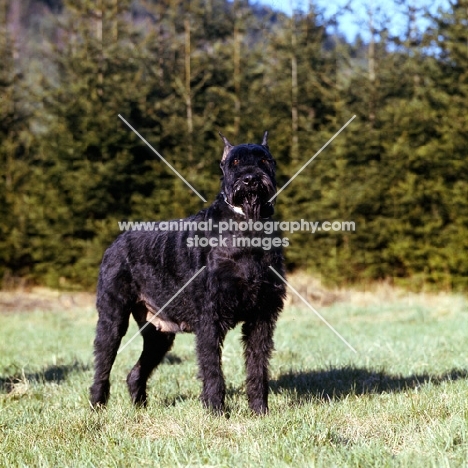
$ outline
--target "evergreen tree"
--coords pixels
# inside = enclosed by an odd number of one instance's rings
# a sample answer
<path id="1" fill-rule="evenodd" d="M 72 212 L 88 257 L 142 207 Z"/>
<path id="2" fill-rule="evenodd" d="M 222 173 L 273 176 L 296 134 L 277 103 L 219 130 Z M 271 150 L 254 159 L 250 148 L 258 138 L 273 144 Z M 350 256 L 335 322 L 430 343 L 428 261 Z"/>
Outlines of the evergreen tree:
<path id="1" fill-rule="evenodd" d="M 31 248 L 28 238 L 28 231 L 30 227 L 29 210 L 31 209 L 28 188 L 31 183 L 30 170 L 30 163 L 34 161 L 33 140 L 30 130 L 31 115 L 33 110 L 28 103 L 31 97 L 27 90 L 25 78 L 20 61 L 16 58 L 18 49 L 13 36 L 9 29 L 7 20 L 8 8 L 7 2 L 3 1 L 0 5 L 0 54 L 2 58 L 0 65 L 0 223 L 0 279 L 4 287 L 15 286 L 15 278 L 20 277 L 26 279 L 30 276 L 32 261 Z"/>
<path id="2" fill-rule="evenodd" d="M 372 9 L 366 23 L 369 34 L 349 45 L 314 5 L 289 17 L 264 6 L 250 4 L 247 0 L 79 1 L 48 2 L 49 13 L 29 19 L 38 2 L 2 2 L 0 46 L 4 59 L 0 65 L 0 275 L 6 280 L 19 276 L 54 286 L 93 288 L 103 250 L 119 233 L 117 221 L 175 219 L 207 206 L 118 118 L 120 114 L 209 201 L 218 192 L 222 144 L 217 133 L 219 129 L 234 143 L 259 142 L 264 130 L 270 130 L 269 144 L 278 163 L 278 186 L 282 187 L 355 113 L 356 119 L 277 197 L 277 216 L 283 220 L 354 221 L 357 231 L 284 234 L 292 241 L 286 252 L 288 267 L 307 269 L 334 283 L 391 278 L 415 287 L 467 288 L 467 266 L 464 256 L 468 223 L 466 153 L 468 128 L 467 0 L 454 0 L 447 9 L 433 14 L 428 31 L 418 31 L 420 11 L 403 0 L 397 2 L 407 17 L 407 30 L 398 37 L 389 37 L 389 19 Z M 43 77 L 39 87 L 35 77 Z"/>
<path id="3" fill-rule="evenodd" d="M 95 2 L 83 0 L 78 2 L 67 2 L 59 20 L 59 42 L 53 45 L 53 63 L 57 71 L 58 81 L 45 80 L 46 92 L 44 102 L 44 109 L 49 120 L 49 127 L 40 145 L 44 193 L 43 238 L 36 269 L 38 274 L 46 278 L 48 284 L 57 285 L 61 277 L 70 284 L 84 282 L 88 285 L 93 285 L 104 244 L 110 242 L 118 232 L 117 221 L 131 216 L 132 194 L 151 190 L 147 180 L 141 180 L 141 173 L 148 172 L 148 153 L 142 150 L 143 144 L 117 117 L 120 113 L 137 126 L 139 117 L 145 114 L 145 98 L 148 93 L 144 58 L 135 44 L 141 37 L 128 20 L 130 3 L 107 0 L 97 6 Z"/>

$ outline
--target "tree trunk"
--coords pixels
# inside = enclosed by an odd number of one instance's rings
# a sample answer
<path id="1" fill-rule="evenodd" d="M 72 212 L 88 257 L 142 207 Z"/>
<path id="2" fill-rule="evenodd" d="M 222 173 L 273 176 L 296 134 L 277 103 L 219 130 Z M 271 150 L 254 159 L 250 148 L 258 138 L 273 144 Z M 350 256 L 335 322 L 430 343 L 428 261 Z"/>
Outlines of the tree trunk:
<path id="1" fill-rule="evenodd" d="M 191 87 L 191 69 L 190 56 L 191 52 L 190 35 L 190 22 L 189 18 L 184 20 L 185 38 L 185 96 L 186 104 L 187 120 L 188 142 L 188 160 L 192 162 L 193 154 L 193 119 L 192 110 Z"/>
<path id="2" fill-rule="evenodd" d="M 236 20 L 234 28 L 234 75 L 233 79 L 234 83 L 234 133 L 237 138 L 240 128 L 240 119 L 241 105 L 240 94 L 241 80 L 240 59 L 240 55 L 242 34 L 240 32 L 238 26 L 238 19 L 236 16 Z"/>
<path id="3" fill-rule="evenodd" d="M 292 90 L 291 94 L 292 98 L 291 117 L 292 142 L 291 153 L 292 161 L 298 160 L 298 148 L 299 144 L 298 137 L 298 81 L 297 62 L 296 49 L 297 43 L 295 31 L 295 26 L 294 13 L 291 22 L 292 27 L 291 30 L 291 80 Z"/>

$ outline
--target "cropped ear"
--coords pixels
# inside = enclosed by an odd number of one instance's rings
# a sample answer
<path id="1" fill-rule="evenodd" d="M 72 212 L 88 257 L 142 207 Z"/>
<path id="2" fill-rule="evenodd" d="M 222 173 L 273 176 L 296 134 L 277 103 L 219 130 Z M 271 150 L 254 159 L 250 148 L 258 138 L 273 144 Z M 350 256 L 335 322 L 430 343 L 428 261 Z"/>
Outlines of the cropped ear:
<path id="1" fill-rule="evenodd" d="M 222 139 L 224 143 L 224 149 L 222 158 L 221 162 L 224 162 L 229 152 L 233 146 L 221 132 L 218 132 Z"/>
<path id="2" fill-rule="evenodd" d="M 268 140 L 267 142 L 268 136 L 268 131 L 265 131 L 263 136 L 263 140 L 261 144 L 263 146 L 267 148 L 268 150 Z"/>

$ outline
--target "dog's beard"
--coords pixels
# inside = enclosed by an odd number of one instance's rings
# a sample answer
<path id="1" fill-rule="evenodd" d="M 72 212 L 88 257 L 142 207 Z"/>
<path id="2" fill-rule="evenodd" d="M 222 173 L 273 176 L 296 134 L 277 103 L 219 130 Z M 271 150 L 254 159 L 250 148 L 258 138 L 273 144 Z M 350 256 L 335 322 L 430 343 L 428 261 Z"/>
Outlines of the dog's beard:
<path id="1" fill-rule="evenodd" d="M 254 221 L 270 217 L 274 212 L 273 204 L 268 201 L 276 192 L 275 186 L 267 176 L 262 176 L 261 180 L 256 187 L 250 187 L 245 185 L 240 181 L 236 181 L 232 197 L 232 205 L 241 207 L 246 218 L 248 220 L 252 219 Z"/>
<path id="2" fill-rule="evenodd" d="M 247 220 L 251 219 L 254 221 L 270 217 L 274 212 L 273 204 L 267 201 L 262 201 L 258 196 L 254 195 L 245 197 L 241 206 Z"/>

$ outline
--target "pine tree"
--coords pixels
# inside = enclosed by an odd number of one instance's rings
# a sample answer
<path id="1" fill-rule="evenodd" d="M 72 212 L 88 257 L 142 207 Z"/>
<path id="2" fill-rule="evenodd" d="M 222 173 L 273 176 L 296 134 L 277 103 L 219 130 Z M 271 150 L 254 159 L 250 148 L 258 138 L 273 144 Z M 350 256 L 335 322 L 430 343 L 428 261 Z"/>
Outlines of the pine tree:
<path id="1" fill-rule="evenodd" d="M 33 145 L 33 138 L 30 131 L 31 117 L 33 110 L 27 103 L 31 101 L 31 95 L 27 90 L 25 76 L 19 56 L 15 37 L 9 29 L 7 20 L 8 10 L 7 2 L 3 1 L 0 5 L 0 54 L 2 58 L 0 65 L 0 222 L 0 279 L 4 287 L 15 286 L 15 279 L 19 277 L 26 279 L 30 278 L 32 263 L 31 247 L 28 238 L 28 231 L 30 227 L 29 211 L 30 201 L 28 190 L 31 183 L 30 166 L 34 160 Z"/>
<path id="2" fill-rule="evenodd" d="M 50 124 L 40 146 L 44 188 L 43 237 L 36 273 L 46 277 L 49 284 L 56 286 L 60 282 L 93 284 L 104 245 L 108 244 L 118 233 L 117 221 L 128 218 L 132 212 L 132 196 L 137 192 L 143 193 L 149 189 L 147 180 L 141 180 L 141 175 L 149 172 L 148 155 L 143 148 L 143 144 L 118 118 L 119 113 L 138 127 L 139 119 L 144 116 L 149 86 L 147 82 L 144 58 L 134 43 L 141 40 L 141 33 L 132 27 L 128 20 L 130 3 L 107 0 L 98 5 L 93 1 L 84 0 L 77 2 L 67 2 L 59 20 L 59 42 L 51 45 L 54 49 L 52 58 L 59 81 L 44 79 L 45 92 L 44 109 Z"/>

